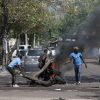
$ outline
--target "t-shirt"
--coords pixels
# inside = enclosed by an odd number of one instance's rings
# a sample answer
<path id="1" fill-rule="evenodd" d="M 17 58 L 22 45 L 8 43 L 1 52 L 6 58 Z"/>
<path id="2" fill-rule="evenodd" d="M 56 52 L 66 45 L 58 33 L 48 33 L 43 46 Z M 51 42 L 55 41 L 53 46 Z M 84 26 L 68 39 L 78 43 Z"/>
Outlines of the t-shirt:
<path id="1" fill-rule="evenodd" d="M 75 54 L 74 52 L 70 54 L 70 59 L 74 60 L 73 61 L 73 64 L 76 65 L 81 65 L 82 64 L 82 60 L 81 60 L 80 56 L 82 56 L 82 54 L 80 52 L 76 54 L 76 52 Z"/>
<path id="2" fill-rule="evenodd" d="M 13 59 L 8 66 L 12 68 L 14 68 L 18 65 L 21 65 L 21 59 L 17 57 L 15 58 L 13 58 Z"/>

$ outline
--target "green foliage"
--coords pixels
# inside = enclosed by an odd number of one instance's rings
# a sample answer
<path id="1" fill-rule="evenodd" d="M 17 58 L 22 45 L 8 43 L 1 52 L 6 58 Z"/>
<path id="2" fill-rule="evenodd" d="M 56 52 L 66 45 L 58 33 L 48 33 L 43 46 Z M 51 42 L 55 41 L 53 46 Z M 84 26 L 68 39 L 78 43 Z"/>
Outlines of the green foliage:
<path id="1" fill-rule="evenodd" d="M 77 33 L 77 31 L 80 26 L 87 18 L 88 14 L 94 10 L 97 4 L 98 0 L 86 0 L 88 1 L 84 0 L 75 0 L 74 2 L 66 0 L 65 0 L 66 12 L 65 18 L 62 20 L 61 19 L 60 28 L 59 29 L 62 34 L 73 34 Z"/>
<path id="2" fill-rule="evenodd" d="M 43 25 L 46 14 L 43 12 L 43 8 L 42 8 L 40 3 L 38 2 L 34 2 L 31 0 L 20 0 L 20 1 L 16 3 L 12 3 L 8 4 L 9 14 L 9 25 L 10 23 L 9 27 L 10 27 L 17 33 L 26 33 L 34 31 L 36 33 L 38 30 L 36 28 L 41 26 Z"/>
<path id="3" fill-rule="evenodd" d="M 56 20 L 56 17 L 55 19 L 53 14 L 53 16 L 49 13 L 48 8 L 49 5 L 52 4 L 51 0 L 7 0 L 8 16 L 9 19 L 8 24 L 8 31 L 9 37 L 15 37 L 21 34 L 25 34 L 25 33 L 29 34 L 30 38 L 34 38 L 33 37 L 34 32 L 38 38 L 39 36 L 41 39 L 39 40 L 46 40 L 51 39 L 51 41 L 53 37 L 55 39 L 58 37 L 63 34 L 72 34 L 78 32 L 76 31 L 79 27 L 86 19 L 88 14 L 94 10 L 95 10 L 96 6 L 100 4 L 100 0 L 75 0 L 73 3 L 73 0 L 63 0 L 61 4 L 60 2 L 60 6 L 61 12 L 65 14 L 64 20 L 63 18 L 61 19 Z M 0 7 L 0 25 L 1 27 L 2 15 L 2 11 Z M 59 4 L 58 1 L 56 1 L 56 4 Z M 1 4 L 1 0 L 0 0 L 0 4 Z"/>
<path id="4" fill-rule="evenodd" d="M 19 35 L 24 33 L 25 35 L 25 33 L 33 35 L 33 33 L 38 34 L 36 35 L 40 35 L 46 31 L 46 28 L 45 28 L 47 20 L 48 20 L 48 14 L 47 10 L 42 7 L 42 2 L 40 2 L 36 0 L 7 0 L 6 4 L 7 2 L 8 16 L 9 20 L 8 21 L 8 31 L 7 29 L 9 37 L 15 37 Z M 0 7 L 0 23 L 2 20 L 2 10 Z M 0 25 L 1 27 L 1 23 Z"/>

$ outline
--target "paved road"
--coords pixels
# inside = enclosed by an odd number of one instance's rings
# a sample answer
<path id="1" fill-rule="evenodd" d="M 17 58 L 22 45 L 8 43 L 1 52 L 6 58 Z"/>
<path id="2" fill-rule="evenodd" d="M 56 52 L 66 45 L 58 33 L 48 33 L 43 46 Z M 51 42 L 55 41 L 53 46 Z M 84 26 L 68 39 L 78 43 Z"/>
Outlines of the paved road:
<path id="1" fill-rule="evenodd" d="M 100 100 L 100 66 L 97 61 L 95 58 L 95 60 L 91 59 L 92 60 L 87 60 L 88 67 L 86 70 L 83 65 L 83 73 L 82 84 L 79 86 L 74 84 L 74 73 L 73 69 L 70 71 L 65 71 L 66 68 L 62 69 L 65 74 L 64 74 L 67 81 L 67 84 L 63 85 L 55 85 L 48 87 L 38 86 L 29 87 L 29 85 L 27 85 L 27 80 L 22 78 L 18 76 L 17 80 L 17 84 L 18 82 L 20 86 L 19 88 L 14 88 L 10 87 L 11 80 L 10 75 L 6 72 L 1 72 L 0 75 L 0 100 Z M 69 64 L 68 66 L 70 66 Z"/>
<path id="2" fill-rule="evenodd" d="M 77 86 L 73 87 L 73 89 L 69 88 L 66 88 L 69 86 L 53 86 L 51 87 L 44 87 L 46 88 L 41 87 L 33 88 L 35 87 L 30 88 L 32 87 L 19 88 L 21 89 L 15 88 L 8 88 L 8 87 L 4 89 L 4 88 L 0 90 L 0 100 L 100 100 L 100 89 L 96 88 L 85 88 L 84 86 L 84 88 Z M 61 98 L 63 99 L 58 99 Z"/>

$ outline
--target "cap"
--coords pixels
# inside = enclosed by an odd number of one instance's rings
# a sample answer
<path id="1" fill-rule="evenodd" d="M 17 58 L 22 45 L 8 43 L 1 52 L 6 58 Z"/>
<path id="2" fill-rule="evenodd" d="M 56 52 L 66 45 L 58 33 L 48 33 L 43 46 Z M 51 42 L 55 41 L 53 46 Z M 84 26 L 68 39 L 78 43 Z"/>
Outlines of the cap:
<path id="1" fill-rule="evenodd" d="M 77 47 L 73 47 L 74 50 L 78 50 L 80 49 L 76 46 Z"/>

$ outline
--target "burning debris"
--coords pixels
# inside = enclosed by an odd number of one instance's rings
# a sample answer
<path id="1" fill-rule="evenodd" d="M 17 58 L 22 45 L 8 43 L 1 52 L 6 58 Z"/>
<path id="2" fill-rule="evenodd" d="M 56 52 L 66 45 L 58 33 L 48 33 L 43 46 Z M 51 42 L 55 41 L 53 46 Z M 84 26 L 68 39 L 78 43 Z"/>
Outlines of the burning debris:
<path id="1" fill-rule="evenodd" d="M 29 76 L 24 72 L 20 70 L 23 77 L 27 79 L 32 81 L 32 84 L 36 84 L 45 86 L 49 86 L 55 84 L 65 84 L 66 82 L 62 76 L 60 71 L 53 67 L 56 67 L 55 62 L 54 60 L 50 59 L 48 59 L 44 66 L 37 72 L 32 74 L 33 75 Z M 43 79 L 44 77 L 41 79 L 40 77 L 43 72 L 46 72 L 45 75 L 49 75 L 49 79 L 47 80 L 45 80 Z M 50 73 L 47 72 L 50 71 Z"/>

